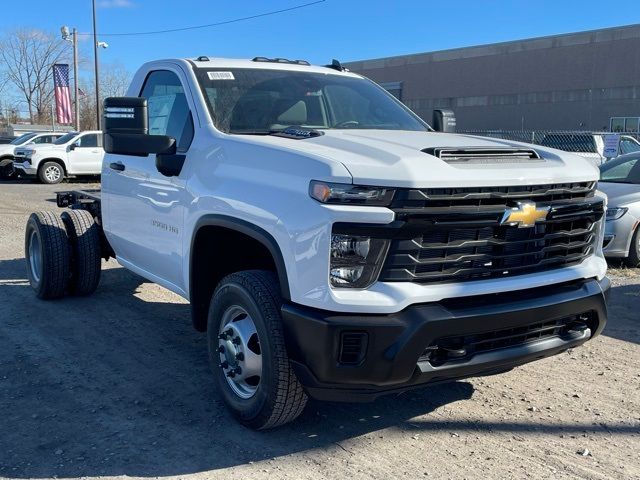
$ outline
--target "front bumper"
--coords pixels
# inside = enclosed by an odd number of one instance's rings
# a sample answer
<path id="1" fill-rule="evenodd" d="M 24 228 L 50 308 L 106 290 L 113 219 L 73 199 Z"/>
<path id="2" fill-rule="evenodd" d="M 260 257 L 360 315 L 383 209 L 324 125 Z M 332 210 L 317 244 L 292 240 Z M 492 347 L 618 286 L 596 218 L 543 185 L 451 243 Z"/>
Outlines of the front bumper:
<path id="1" fill-rule="evenodd" d="M 628 257 L 632 237 L 640 221 L 628 212 L 619 219 L 605 222 L 605 231 L 603 252 L 606 257 Z"/>
<path id="2" fill-rule="evenodd" d="M 25 161 L 21 162 L 17 160 L 18 161 L 14 161 L 14 169 L 19 173 L 25 175 L 36 175 L 37 173 L 37 169 L 33 167 L 31 163 L 29 161 Z"/>
<path id="3" fill-rule="evenodd" d="M 384 394 L 402 391 L 431 383 L 502 372 L 525 363 L 550 356 L 582 344 L 600 333 L 606 323 L 607 313 L 605 297 L 610 287 L 610 281 L 606 278 L 600 282 L 594 279 L 520 291 L 447 300 L 440 302 L 415 305 L 395 314 L 379 315 L 342 314 L 311 309 L 287 303 L 282 309 L 285 337 L 291 363 L 300 381 L 312 397 L 332 401 L 370 401 Z M 573 319 L 568 327 L 548 335 L 536 334 L 540 326 L 575 318 L 581 317 L 580 327 Z M 351 364 L 342 363 L 345 346 L 349 349 Z M 467 347 L 462 342 L 456 347 L 452 343 L 468 341 L 476 347 Z M 353 341 L 359 335 L 359 348 Z M 433 351 L 440 343 L 447 346 Z M 488 347 L 487 341 L 493 341 L 496 345 Z"/>

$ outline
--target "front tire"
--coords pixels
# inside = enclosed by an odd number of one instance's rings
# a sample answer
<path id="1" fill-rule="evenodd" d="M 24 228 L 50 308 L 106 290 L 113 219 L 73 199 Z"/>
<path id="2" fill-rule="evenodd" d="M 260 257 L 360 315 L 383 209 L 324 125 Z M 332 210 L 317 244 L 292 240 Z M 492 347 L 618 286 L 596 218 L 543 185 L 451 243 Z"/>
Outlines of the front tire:
<path id="1" fill-rule="evenodd" d="M 7 180 L 11 179 L 16 177 L 16 173 L 12 161 L 5 161 L 0 164 L 0 179 Z"/>
<path id="2" fill-rule="evenodd" d="M 47 162 L 42 165 L 38 171 L 38 177 L 40 181 L 45 184 L 57 184 L 61 182 L 64 178 L 65 174 L 64 169 L 59 163 L 55 162 Z"/>
<path id="3" fill-rule="evenodd" d="M 640 226 L 639 226 L 632 237 L 629 253 L 628 257 L 624 259 L 625 264 L 630 267 L 634 268 L 640 266 Z"/>
<path id="4" fill-rule="evenodd" d="M 29 217 L 26 228 L 25 241 L 25 255 L 29 281 L 37 296 L 42 299 L 54 299 L 63 297 L 67 289 L 70 269 L 70 249 L 67 234 L 60 217 L 51 212 L 36 212 Z"/>
<path id="5" fill-rule="evenodd" d="M 288 423 L 300 415 L 306 405 L 307 397 L 290 366 L 285 346 L 280 310 L 282 300 L 280 296 L 277 277 L 271 272 L 257 270 L 238 272 L 225 277 L 216 289 L 210 304 L 207 334 L 211 367 L 227 407 L 242 424 L 254 429 L 269 429 Z"/>

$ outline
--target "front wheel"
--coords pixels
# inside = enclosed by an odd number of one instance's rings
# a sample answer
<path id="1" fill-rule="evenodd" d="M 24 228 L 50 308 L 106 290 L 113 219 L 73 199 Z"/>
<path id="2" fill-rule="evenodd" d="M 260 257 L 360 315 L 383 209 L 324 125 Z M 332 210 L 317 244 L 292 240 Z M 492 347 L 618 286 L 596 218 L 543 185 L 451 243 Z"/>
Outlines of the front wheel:
<path id="1" fill-rule="evenodd" d="M 47 162 L 38 170 L 38 177 L 41 182 L 47 184 L 57 184 L 61 182 L 64 178 L 65 173 L 63 167 L 59 163 L 53 162 Z"/>
<path id="2" fill-rule="evenodd" d="M 306 405 L 307 397 L 290 366 L 285 346 L 280 310 L 282 301 L 280 296 L 277 277 L 273 273 L 264 271 L 244 271 L 229 275 L 221 281 L 212 298 L 208 318 L 208 334 L 209 358 L 213 372 L 227 406 L 241 423 L 253 429 L 268 429 L 288 423 L 298 417 Z"/>
<path id="3" fill-rule="evenodd" d="M 631 244 L 629 249 L 629 253 L 628 257 L 624 260 L 628 267 L 640 267 L 640 226 L 639 226 L 632 237 Z"/>

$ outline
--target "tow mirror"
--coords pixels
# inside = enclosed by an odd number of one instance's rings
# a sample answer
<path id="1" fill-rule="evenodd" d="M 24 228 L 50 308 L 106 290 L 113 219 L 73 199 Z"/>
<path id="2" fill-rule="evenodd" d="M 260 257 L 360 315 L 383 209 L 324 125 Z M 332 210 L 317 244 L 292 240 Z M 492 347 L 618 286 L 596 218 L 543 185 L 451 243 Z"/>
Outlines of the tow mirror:
<path id="1" fill-rule="evenodd" d="M 438 109 L 433 111 L 433 127 L 436 131 L 440 132 L 451 133 L 455 133 L 456 129 L 456 118 L 454 112 L 451 110 L 442 110 Z"/>
<path id="2" fill-rule="evenodd" d="M 174 138 L 163 135 L 148 135 L 148 112 L 147 99 L 139 97 L 111 97 L 104 100 L 104 148 L 107 153 L 138 156 L 147 156 L 151 154 L 158 154 L 173 155 L 176 151 L 176 142 Z"/>

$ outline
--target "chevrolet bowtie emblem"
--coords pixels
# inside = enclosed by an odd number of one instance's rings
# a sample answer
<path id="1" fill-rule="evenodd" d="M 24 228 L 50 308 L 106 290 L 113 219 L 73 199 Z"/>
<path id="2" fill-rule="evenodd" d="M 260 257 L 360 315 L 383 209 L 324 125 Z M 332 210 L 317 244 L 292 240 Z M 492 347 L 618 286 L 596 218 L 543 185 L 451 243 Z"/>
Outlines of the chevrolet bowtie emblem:
<path id="1" fill-rule="evenodd" d="M 518 206 L 513 208 L 507 209 L 504 214 L 500 223 L 502 225 L 513 225 L 519 228 L 524 228 L 533 227 L 538 222 L 546 219 L 550 209 L 550 207 L 542 207 L 538 208 L 534 202 L 518 202 Z"/>

